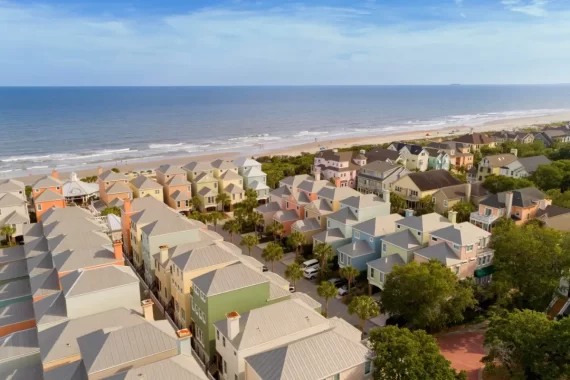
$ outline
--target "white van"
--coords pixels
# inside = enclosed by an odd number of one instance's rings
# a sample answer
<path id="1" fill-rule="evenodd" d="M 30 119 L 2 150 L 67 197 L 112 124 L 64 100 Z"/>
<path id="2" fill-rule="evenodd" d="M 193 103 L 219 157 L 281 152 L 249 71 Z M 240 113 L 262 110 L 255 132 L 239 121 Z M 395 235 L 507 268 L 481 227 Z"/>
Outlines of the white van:
<path id="1" fill-rule="evenodd" d="M 304 270 L 308 268 L 317 267 L 319 266 L 319 261 L 316 259 L 310 259 L 312 260 L 308 260 L 302 263 L 302 269 Z"/>
<path id="2" fill-rule="evenodd" d="M 306 268 L 303 273 L 303 275 L 305 278 L 310 280 L 316 278 L 319 272 L 319 270 L 318 266 L 314 266 L 312 267 Z"/>

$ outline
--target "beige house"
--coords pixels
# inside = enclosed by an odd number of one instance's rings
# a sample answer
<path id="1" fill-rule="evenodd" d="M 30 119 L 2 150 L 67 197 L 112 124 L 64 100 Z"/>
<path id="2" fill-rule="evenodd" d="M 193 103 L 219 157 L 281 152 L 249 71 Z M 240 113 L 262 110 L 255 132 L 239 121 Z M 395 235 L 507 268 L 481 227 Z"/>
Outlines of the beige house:
<path id="1" fill-rule="evenodd" d="M 512 149 L 510 154 L 501 154 L 485 156 L 479 164 L 476 176 L 476 181 L 484 181 L 487 176 L 492 175 L 501 175 L 501 168 L 510 164 L 517 161 L 517 149 Z"/>
<path id="2" fill-rule="evenodd" d="M 15 238 L 23 235 L 23 225 L 30 223 L 28 209 L 25 192 L 25 186 L 22 182 L 12 179 L 8 179 L 6 180 L 0 181 L 0 228 L 6 225 L 10 225 L 16 230 L 13 236 Z"/>
<path id="3" fill-rule="evenodd" d="M 177 211 L 189 211 L 192 206 L 191 202 L 192 196 L 192 185 L 187 180 L 186 172 L 182 168 L 171 165 L 162 165 L 156 170 L 157 182 L 163 186 L 164 202 Z"/>
<path id="4" fill-rule="evenodd" d="M 133 192 L 133 196 L 136 198 L 141 198 L 147 196 L 151 196 L 162 202 L 164 200 L 163 189 L 162 185 L 147 177 L 142 175 L 140 175 L 130 181 L 129 185 Z"/>
<path id="5" fill-rule="evenodd" d="M 229 195 L 230 199 L 231 205 L 241 202 L 245 197 L 245 191 L 243 188 L 243 177 L 232 170 L 227 170 L 219 176 L 219 188 L 221 193 L 225 193 Z"/>
<path id="6" fill-rule="evenodd" d="M 433 171 L 411 173 L 391 183 L 391 188 L 394 193 L 406 200 L 409 208 L 415 209 L 419 206 L 419 202 L 423 197 L 430 196 L 430 197 L 440 189 L 451 186 L 462 184 L 460 180 L 454 177 L 447 170 L 431 170 Z"/>
<path id="7" fill-rule="evenodd" d="M 439 189 L 433 194 L 432 199 L 434 203 L 436 212 L 442 214 L 448 211 L 456 204 L 462 201 L 472 202 L 476 207 L 489 193 L 482 185 L 482 183 L 466 183 Z"/>
<path id="8" fill-rule="evenodd" d="M 453 141 L 469 146 L 472 152 L 480 151 L 479 150 L 484 147 L 492 148 L 496 146 L 496 143 L 494 139 L 484 134 L 478 133 L 472 133 L 474 132 L 468 134 L 454 139 Z"/>
<path id="9" fill-rule="evenodd" d="M 196 177 L 192 182 L 192 190 L 193 194 L 199 198 L 201 202 L 201 211 L 210 210 L 215 210 L 217 207 L 216 198 L 219 193 L 218 188 L 219 181 L 211 175 L 204 172 Z"/>

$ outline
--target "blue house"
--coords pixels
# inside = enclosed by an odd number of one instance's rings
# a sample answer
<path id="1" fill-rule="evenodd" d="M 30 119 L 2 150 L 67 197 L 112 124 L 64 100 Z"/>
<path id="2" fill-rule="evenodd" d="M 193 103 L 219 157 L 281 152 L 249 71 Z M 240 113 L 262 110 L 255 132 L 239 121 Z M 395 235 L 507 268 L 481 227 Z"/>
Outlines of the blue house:
<path id="1" fill-rule="evenodd" d="M 398 214 L 389 214 L 391 215 L 379 216 L 355 225 L 352 228 L 352 238 L 350 243 L 338 248 L 338 262 L 340 267 L 348 266 L 352 266 L 361 271 L 367 271 L 367 262 L 380 258 L 382 249 L 382 239 L 387 235 L 394 233 L 396 230 L 396 222 L 404 218 Z"/>

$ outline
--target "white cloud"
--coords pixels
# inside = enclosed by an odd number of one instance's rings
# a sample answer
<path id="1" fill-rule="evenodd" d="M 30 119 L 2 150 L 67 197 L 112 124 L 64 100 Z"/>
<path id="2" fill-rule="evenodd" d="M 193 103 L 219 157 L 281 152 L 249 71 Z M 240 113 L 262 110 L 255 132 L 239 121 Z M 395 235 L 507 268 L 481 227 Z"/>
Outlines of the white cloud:
<path id="1" fill-rule="evenodd" d="M 531 16 L 540 17 L 545 17 L 548 13 L 546 7 L 550 0 L 531 0 L 526 2 L 519 0 L 502 0 L 501 2 L 508 10 L 525 14 Z"/>
<path id="2" fill-rule="evenodd" d="M 534 18 L 524 22 L 493 20 L 478 22 L 471 16 L 468 22 L 419 23 L 411 21 L 387 24 L 370 21 L 376 14 L 362 14 L 359 9 L 346 8 L 300 7 L 293 9 L 252 10 L 244 11 L 214 8 L 163 17 L 132 19 L 108 17 L 82 17 L 47 6 L 9 6 L 0 2 L 0 85 L 210 85 L 269 84 L 400 84 L 467 83 L 549 83 L 570 82 L 570 73 L 564 63 L 570 61 L 570 51 L 559 47 L 570 44 L 569 12 L 553 15 L 546 24 Z"/>

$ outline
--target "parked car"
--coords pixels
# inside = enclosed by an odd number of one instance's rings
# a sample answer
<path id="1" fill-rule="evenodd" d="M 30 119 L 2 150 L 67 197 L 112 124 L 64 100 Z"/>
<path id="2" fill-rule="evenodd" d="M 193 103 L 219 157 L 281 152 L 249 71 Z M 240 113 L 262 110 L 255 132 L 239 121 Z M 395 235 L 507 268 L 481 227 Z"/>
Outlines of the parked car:
<path id="1" fill-rule="evenodd" d="M 289 291 L 290 293 L 294 293 L 296 291 L 295 286 L 291 285 L 289 285 Z"/>
<path id="2" fill-rule="evenodd" d="M 303 275 L 305 278 L 310 280 L 316 278 L 319 272 L 319 268 L 317 267 L 310 267 L 306 269 L 305 269 L 303 273 Z"/>
<path id="3" fill-rule="evenodd" d="M 268 270 L 267 266 L 263 265 L 262 270 L 262 272 L 267 272 Z"/>
<path id="4" fill-rule="evenodd" d="M 332 278 L 328 280 L 328 281 L 334 285 L 335 285 L 335 287 L 339 288 L 348 284 L 348 282 L 346 279 L 336 278 Z"/>
<path id="5" fill-rule="evenodd" d="M 305 269 L 313 267 L 320 267 L 319 262 L 317 259 L 310 259 L 312 260 L 308 260 L 302 263 L 302 269 Z"/>
<path id="6" fill-rule="evenodd" d="M 338 295 L 342 297 L 343 296 L 347 295 L 348 293 L 348 289 L 347 285 L 345 285 L 341 287 L 338 290 Z"/>

